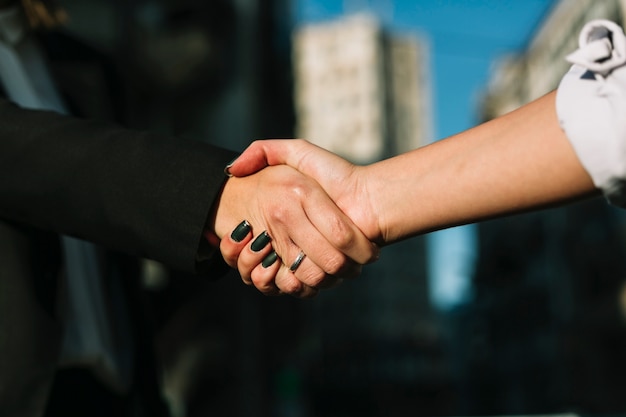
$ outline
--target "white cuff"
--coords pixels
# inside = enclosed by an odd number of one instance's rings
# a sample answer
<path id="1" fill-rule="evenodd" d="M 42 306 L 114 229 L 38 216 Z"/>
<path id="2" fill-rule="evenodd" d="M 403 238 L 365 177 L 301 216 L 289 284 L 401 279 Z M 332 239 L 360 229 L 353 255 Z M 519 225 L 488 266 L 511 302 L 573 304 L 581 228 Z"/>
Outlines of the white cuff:
<path id="1" fill-rule="evenodd" d="M 613 204 L 626 208 L 626 38 L 622 29 L 614 23 L 606 20 L 595 20 L 586 24 L 580 35 L 578 50 L 567 57 L 568 61 L 574 64 L 570 70 L 563 78 L 557 91 L 556 106 L 560 123 L 582 164 L 590 175 L 596 187 L 602 190 L 607 199 Z"/>

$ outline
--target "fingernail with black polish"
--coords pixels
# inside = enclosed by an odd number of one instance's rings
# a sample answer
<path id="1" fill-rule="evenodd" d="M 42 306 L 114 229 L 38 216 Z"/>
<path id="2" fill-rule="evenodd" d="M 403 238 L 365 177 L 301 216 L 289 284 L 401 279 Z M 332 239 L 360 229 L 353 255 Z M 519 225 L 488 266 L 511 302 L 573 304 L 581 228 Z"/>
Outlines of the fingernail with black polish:
<path id="1" fill-rule="evenodd" d="M 226 165 L 224 169 L 224 173 L 229 177 L 232 177 L 232 174 L 230 173 L 230 169 L 236 160 L 238 158 L 234 158 L 233 160 Z"/>
<path id="2" fill-rule="evenodd" d="M 251 227 L 247 220 L 244 220 L 235 228 L 231 234 L 231 239 L 236 242 L 240 242 L 247 236 L 251 229 Z"/>
<path id="3" fill-rule="evenodd" d="M 262 266 L 263 268 L 267 268 L 274 264 L 276 261 L 278 257 L 277 253 L 274 251 L 272 251 L 269 255 L 264 258 L 262 262 Z"/>
<path id="4" fill-rule="evenodd" d="M 264 231 L 255 239 L 251 245 L 251 250 L 254 252 L 258 252 L 264 248 L 271 240 L 270 236 L 268 235 L 267 231 Z"/>

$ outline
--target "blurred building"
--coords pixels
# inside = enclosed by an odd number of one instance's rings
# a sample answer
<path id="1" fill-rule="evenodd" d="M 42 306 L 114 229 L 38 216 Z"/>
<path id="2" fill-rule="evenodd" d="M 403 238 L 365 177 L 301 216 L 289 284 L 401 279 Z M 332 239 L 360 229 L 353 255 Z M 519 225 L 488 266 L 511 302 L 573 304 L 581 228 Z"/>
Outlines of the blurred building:
<path id="1" fill-rule="evenodd" d="M 367 163 L 424 145 L 431 139 L 431 101 L 428 76 L 428 49 L 425 41 L 415 36 L 399 36 L 386 32 L 375 18 L 369 15 L 356 15 L 327 23 L 306 26 L 296 33 L 294 43 L 295 99 L 297 117 L 297 134 L 302 137 L 358 163 Z"/>
<path id="2" fill-rule="evenodd" d="M 458 318 L 459 340 L 470 347 L 463 358 L 466 391 L 465 406 L 466 413 L 518 414 L 543 412 L 576 411 L 583 414 L 622 413 L 626 407 L 623 398 L 626 368 L 626 329 L 620 305 L 620 295 L 626 279 L 626 239 L 624 214 L 599 199 L 562 208 L 481 223 L 479 230 L 480 254 L 474 284 L 476 301 Z M 626 2 L 615 0 L 563 0 L 557 2 L 539 26 L 523 55 L 505 57 L 494 69 L 482 103 L 483 119 L 487 120 L 508 112 L 556 88 L 569 66 L 564 57 L 578 48 L 578 36 L 583 25 L 593 18 L 607 18 L 623 25 Z"/>
<path id="3" fill-rule="evenodd" d="M 538 26 L 523 55 L 514 55 L 505 57 L 496 64 L 488 84 L 483 103 L 483 118 L 488 119 L 508 112 L 556 88 L 560 80 L 570 66 L 563 57 L 577 49 L 579 33 L 585 23 L 590 20 L 600 18 L 612 20 L 623 26 L 626 7 L 626 0 L 579 0 L 575 1 L 557 0 L 549 15 Z"/>
<path id="4" fill-rule="evenodd" d="M 317 415 L 404 415 L 416 413 L 440 414 L 450 401 L 446 389 L 446 369 L 439 339 L 439 329 L 429 303 L 426 276 L 425 242 L 423 238 L 416 238 L 384 249 L 380 261 L 365 267 L 362 277 L 323 294 L 310 306 L 308 320 L 311 324 L 309 345 L 301 357 L 311 365 L 311 400 Z M 388 31 L 371 15 L 354 15 L 334 21 L 307 25 L 294 34 L 294 80 L 297 134 L 356 163 L 371 163 L 424 145 L 431 140 L 431 107 L 428 46 L 425 40 L 417 36 L 397 35 Z"/>

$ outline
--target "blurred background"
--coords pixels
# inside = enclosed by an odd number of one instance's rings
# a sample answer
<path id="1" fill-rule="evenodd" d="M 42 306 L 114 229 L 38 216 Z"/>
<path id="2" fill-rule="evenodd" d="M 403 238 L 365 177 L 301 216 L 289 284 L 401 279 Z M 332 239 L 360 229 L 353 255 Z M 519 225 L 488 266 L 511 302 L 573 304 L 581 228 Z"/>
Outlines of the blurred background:
<path id="1" fill-rule="evenodd" d="M 576 205 L 441 231 L 385 248 L 378 263 L 366 267 L 362 277 L 311 299 L 267 298 L 241 283 L 235 272 L 213 283 L 171 272 L 146 260 L 144 282 L 158 333 L 155 349 L 162 364 L 163 391 L 174 417 L 218 415 L 250 417 L 441 416 L 546 414 L 625 415 L 626 407 L 626 216 L 599 199 Z M 600 16 L 624 24 L 625 0 L 210 0 L 62 0 L 71 18 L 68 29 L 108 56 L 120 77 L 119 92 L 125 104 L 119 111 L 126 125 L 242 150 L 254 139 L 304 137 L 357 163 L 369 163 L 443 138 L 509 111 L 555 88 L 568 67 L 563 56 L 576 49 L 579 30 L 586 21 Z M 85 68 L 81 75 L 87 83 L 98 76 Z"/>

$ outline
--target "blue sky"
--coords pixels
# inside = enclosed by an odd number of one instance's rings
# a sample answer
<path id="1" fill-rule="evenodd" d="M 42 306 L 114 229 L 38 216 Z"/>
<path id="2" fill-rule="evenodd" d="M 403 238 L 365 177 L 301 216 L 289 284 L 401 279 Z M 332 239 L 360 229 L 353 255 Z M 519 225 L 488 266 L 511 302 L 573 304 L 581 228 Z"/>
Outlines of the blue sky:
<path id="1" fill-rule="evenodd" d="M 349 12 L 367 10 L 379 16 L 386 26 L 393 31 L 404 33 L 420 32 L 431 40 L 431 64 L 435 105 L 435 138 L 445 137 L 472 126 L 477 122 L 475 108 L 477 96 L 483 89 L 492 64 L 497 57 L 522 49 L 555 0 L 357 0 L 295 0 L 295 13 L 297 23 L 321 21 L 335 18 Z"/>
<path id="2" fill-rule="evenodd" d="M 484 91 L 492 66 L 497 58 L 523 49 L 546 14 L 554 4 L 554 0 L 304 0 L 295 0 L 296 23 L 306 23 L 329 20 L 345 14 L 360 11 L 370 11 L 379 17 L 389 30 L 401 33 L 418 33 L 428 38 L 431 48 L 431 70 L 434 124 L 434 139 L 444 138 L 478 124 L 477 106 L 480 95 Z M 478 249 L 476 226 L 470 225 L 428 234 L 428 265 L 431 299 L 436 308 L 448 310 L 471 297 L 471 286 L 469 281 Z"/>

